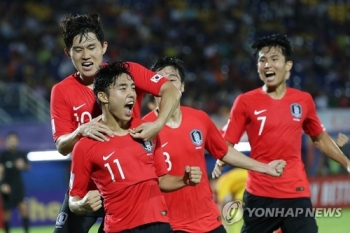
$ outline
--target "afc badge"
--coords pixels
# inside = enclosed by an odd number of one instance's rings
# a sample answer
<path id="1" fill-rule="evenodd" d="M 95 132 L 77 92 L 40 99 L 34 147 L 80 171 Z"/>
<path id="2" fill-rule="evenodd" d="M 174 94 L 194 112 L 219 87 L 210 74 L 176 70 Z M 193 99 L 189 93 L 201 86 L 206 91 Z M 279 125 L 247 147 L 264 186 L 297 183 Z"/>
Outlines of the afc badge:
<path id="1" fill-rule="evenodd" d="M 191 139 L 194 145 L 199 146 L 201 146 L 202 142 L 203 144 L 203 139 L 202 132 L 200 130 L 196 129 L 195 129 L 191 131 L 190 134 Z"/>
<path id="2" fill-rule="evenodd" d="M 300 119 L 302 116 L 302 108 L 300 104 L 294 103 L 293 104 L 292 103 L 290 107 L 291 109 L 291 113 L 294 118 Z"/>

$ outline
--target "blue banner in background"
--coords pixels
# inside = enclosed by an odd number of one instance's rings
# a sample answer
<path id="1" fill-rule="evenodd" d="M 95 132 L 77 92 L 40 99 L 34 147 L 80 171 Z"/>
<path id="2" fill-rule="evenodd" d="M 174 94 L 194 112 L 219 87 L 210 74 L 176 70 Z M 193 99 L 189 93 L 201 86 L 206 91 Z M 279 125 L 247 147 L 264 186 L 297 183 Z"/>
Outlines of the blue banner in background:
<path id="1" fill-rule="evenodd" d="M 23 176 L 25 184 L 29 211 L 30 224 L 33 226 L 48 225 L 54 225 L 66 192 L 68 191 L 69 177 L 70 161 L 43 161 L 39 162 L 31 162 L 31 171 L 23 172 Z M 21 222 L 17 210 L 12 213 L 11 226 L 21 226 Z"/>
<path id="2" fill-rule="evenodd" d="M 0 151 L 5 149 L 5 141 L 6 135 L 10 132 L 14 132 L 18 134 L 20 139 L 19 149 L 26 151 L 50 150 L 56 150 L 55 144 L 53 140 L 51 127 L 51 123 L 37 123 L 35 124 L 24 124 L 2 125 L 0 127 Z"/>

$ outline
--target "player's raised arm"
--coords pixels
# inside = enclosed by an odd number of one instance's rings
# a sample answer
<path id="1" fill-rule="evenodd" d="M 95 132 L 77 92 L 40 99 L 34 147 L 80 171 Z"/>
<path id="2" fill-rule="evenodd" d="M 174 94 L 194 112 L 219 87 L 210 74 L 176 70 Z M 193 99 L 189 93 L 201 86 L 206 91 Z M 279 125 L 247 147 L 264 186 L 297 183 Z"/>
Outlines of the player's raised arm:
<path id="1" fill-rule="evenodd" d="M 345 156 L 338 146 L 332 139 L 329 135 L 323 132 L 320 135 L 316 136 L 311 136 L 311 138 L 315 146 L 327 156 L 340 164 L 350 172 L 350 163 L 349 159 Z"/>
<path id="2" fill-rule="evenodd" d="M 161 101 L 159 105 L 159 113 L 158 117 L 154 122 L 150 122 L 144 123 L 134 129 L 130 130 L 131 135 L 135 138 L 139 138 L 147 141 L 153 138 L 162 128 L 170 117 L 171 117 L 178 106 L 180 101 L 181 93 L 177 88 L 172 85 L 172 83 L 162 76 L 136 63 L 128 62 L 130 66 L 130 71 L 133 75 L 135 84 L 137 88 L 147 93 L 151 94 L 155 96 L 162 96 Z"/>
<path id="3" fill-rule="evenodd" d="M 349 139 L 345 134 L 341 133 L 339 133 L 337 139 L 335 139 L 335 141 L 339 148 L 343 148 L 349 141 Z"/>

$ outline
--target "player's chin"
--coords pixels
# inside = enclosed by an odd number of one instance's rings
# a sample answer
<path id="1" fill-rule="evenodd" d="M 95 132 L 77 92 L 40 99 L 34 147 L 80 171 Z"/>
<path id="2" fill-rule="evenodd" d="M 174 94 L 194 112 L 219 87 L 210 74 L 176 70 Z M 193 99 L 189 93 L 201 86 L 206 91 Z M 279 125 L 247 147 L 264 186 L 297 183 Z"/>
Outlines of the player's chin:
<path id="1" fill-rule="evenodd" d="M 94 68 L 90 69 L 87 70 L 82 67 L 83 68 L 79 69 L 79 73 L 84 77 L 89 78 L 94 78 L 97 71 L 98 70 Z"/>

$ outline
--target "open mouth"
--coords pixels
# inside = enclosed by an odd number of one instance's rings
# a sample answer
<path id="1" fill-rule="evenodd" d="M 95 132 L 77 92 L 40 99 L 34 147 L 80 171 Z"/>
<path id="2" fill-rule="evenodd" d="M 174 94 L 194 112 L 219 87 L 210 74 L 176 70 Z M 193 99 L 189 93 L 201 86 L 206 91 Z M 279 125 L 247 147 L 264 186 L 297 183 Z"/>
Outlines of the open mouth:
<path id="1" fill-rule="evenodd" d="M 82 65 L 83 69 L 88 70 L 92 68 L 93 67 L 93 63 L 91 62 L 83 62 Z"/>
<path id="2" fill-rule="evenodd" d="M 132 101 L 128 103 L 125 105 L 125 109 L 126 108 L 130 110 L 132 110 L 132 109 L 134 105 L 134 101 Z"/>
<path id="3" fill-rule="evenodd" d="M 275 75 L 275 73 L 271 71 L 269 71 L 265 73 L 265 76 L 268 81 L 272 81 L 274 79 Z"/>
<path id="4" fill-rule="evenodd" d="M 133 115 L 132 114 L 133 107 L 134 105 L 134 101 L 130 101 L 126 103 L 124 107 L 126 115 L 129 116 Z"/>

